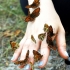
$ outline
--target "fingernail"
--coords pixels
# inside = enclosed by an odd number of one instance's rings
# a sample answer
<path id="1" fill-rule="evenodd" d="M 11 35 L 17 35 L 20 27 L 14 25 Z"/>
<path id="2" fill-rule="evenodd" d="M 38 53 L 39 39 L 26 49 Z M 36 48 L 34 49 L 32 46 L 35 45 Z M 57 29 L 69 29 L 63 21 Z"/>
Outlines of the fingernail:
<path id="1" fill-rule="evenodd" d="M 14 55 L 11 59 L 12 61 L 14 59 Z"/>
<path id="2" fill-rule="evenodd" d="M 39 66 L 43 65 L 43 61 L 40 61 L 39 64 Z"/>
<path id="3" fill-rule="evenodd" d="M 26 70 L 27 70 L 31 67 L 30 66 L 28 63 L 25 67 Z"/>
<path id="4" fill-rule="evenodd" d="M 66 52 L 68 51 L 63 52 L 65 53 L 65 55 L 69 57 L 68 53 Z"/>

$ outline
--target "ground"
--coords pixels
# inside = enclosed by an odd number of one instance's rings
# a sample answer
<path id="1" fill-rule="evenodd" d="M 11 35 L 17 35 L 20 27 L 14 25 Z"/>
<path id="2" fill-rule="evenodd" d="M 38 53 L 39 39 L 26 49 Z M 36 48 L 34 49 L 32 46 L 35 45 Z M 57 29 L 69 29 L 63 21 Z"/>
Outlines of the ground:
<path id="1" fill-rule="evenodd" d="M 15 66 L 11 61 L 11 58 L 14 52 L 12 51 L 10 43 L 11 40 L 18 42 L 22 39 L 25 33 L 26 27 L 27 24 L 24 20 L 25 15 L 20 6 L 19 0 L 0 0 L 0 70 L 22 70 L 24 69 L 19 69 L 16 64 Z M 50 54 L 48 62 L 45 68 L 44 69 L 40 69 L 43 70 L 65 70 L 65 66 L 64 59 L 59 56 L 58 51 L 51 50 L 51 54 Z M 69 42 L 70 38 L 70 35 L 68 35 L 67 37 L 66 35 L 67 45 L 68 45 L 67 48 L 68 48 L 70 44 L 69 45 L 70 40 Z M 34 70 L 41 70 L 39 69 L 37 67 L 37 62 L 35 65 L 35 69 Z"/>

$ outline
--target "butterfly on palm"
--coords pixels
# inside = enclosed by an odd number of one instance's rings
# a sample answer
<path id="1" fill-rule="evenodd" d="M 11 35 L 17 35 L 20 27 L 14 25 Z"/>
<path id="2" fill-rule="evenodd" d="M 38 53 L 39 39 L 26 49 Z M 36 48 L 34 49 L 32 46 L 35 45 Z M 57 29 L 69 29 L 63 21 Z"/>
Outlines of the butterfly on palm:
<path id="1" fill-rule="evenodd" d="M 34 8 L 38 7 L 40 3 L 39 0 L 34 0 L 34 1 L 31 5 L 27 5 L 25 8 Z"/>
<path id="2" fill-rule="evenodd" d="M 29 13 L 27 17 L 26 15 L 25 22 L 34 21 L 36 17 L 38 17 L 40 13 L 40 8 L 36 8 L 31 14 Z"/>
<path id="3" fill-rule="evenodd" d="M 29 49 L 26 54 L 26 58 L 24 60 L 20 60 L 13 63 L 17 65 L 19 64 L 24 66 L 28 63 L 29 53 Z"/>
<path id="4" fill-rule="evenodd" d="M 35 50 L 33 50 L 34 58 L 35 63 L 36 62 L 40 60 L 43 56 L 44 55 L 42 55 L 38 52 Z"/>
<path id="5" fill-rule="evenodd" d="M 10 41 L 10 44 L 13 51 L 15 51 L 19 46 L 19 44 L 14 41 Z"/>

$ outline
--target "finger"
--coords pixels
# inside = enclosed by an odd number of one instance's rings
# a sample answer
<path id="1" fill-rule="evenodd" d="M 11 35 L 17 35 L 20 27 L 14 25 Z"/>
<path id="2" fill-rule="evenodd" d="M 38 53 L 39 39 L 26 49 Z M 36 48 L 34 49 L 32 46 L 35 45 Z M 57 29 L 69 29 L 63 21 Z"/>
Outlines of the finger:
<path id="1" fill-rule="evenodd" d="M 20 41 L 19 46 L 23 46 L 26 41 L 26 37 L 25 37 Z"/>
<path id="2" fill-rule="evenodd" d="M 24 44 L 25 47 L 23 47 L 21 52 L 20 59 L 21 60 L 25 60 L 26 59 L 26 55 L 28 50 L 28 45 L 26 45 Z M 21 68 L 25 67 L 25 64 L 24 66 L 25 62 L 24 64 L 19 66 L 19 68 Z M 30 52 L 29 51 L 29 53 L 30 53 Z"/>
<path id="3" fill-rule="evenodd" d="M 23 45 L 26 40 L 26 38 L 24 38 L 20 41 L 19 46 L 18 50 L 17 48 L 16 51 L 14 53 L 12 58 L 11 59 L 13 62 L 17 60 L 19 57 L 21 53 Z"/>
<path id="4" fill-rule="evenodd" d="M 29 54 L 30 54 L 29 46 L 31 41 L 31 39 L 27 39 L 24 45 L 23 46 L 20 57 L 20 60 L 25 60 L 26 58 L 27 51 L 29 50 Z M 19 66 L 21 68 L 25 67 L 25 64 L 24 66 L 25 62 L 24 64 Z M 28 56 L 29 56 L 30 55 L 28 55 Z"/>
<path id="5" fill-rule="evenodd" d="M 24 45 L 23 46 L 20 57 L 20 60 L 24 60 L 25 59 L 28 48 L 29 47 L 30 39 L 27 39 Z"/>
<path id="6" fill-rule="evenodd" d="M 30 61 L 33 65 L 34 63 L 34 59 L 33 56 L 34 58 L 33 51 L 33 50 L 37 50 L 36 51 L 40 48 L 41 43 L 39 39 L 36 39 L 36 43 L 32 42 L 29 47 L 30 52 L 29 57 L 29 63 Z"/>
<path id="7" fill-rule="evenodd" d="M 41 46 L 41 50 L 39 51 L 41 51 L 41 55 L 43 55 L 43 56 L 39 64 L 40 69 L 41 68 L 45 67 L 45 66 L 47 63 L 50 52 L 50 50 L 47 43 L 46 42 L 46 37 L 42 42 Z"/>
<path id="8" fill-rule="evenodd" d="M 61 57 L 65 59 L 69 58 L 68 57 L 68 54 L 66 48 L 66 44 L 65 35 L 65 31 L 62 29 L 60 29 L 56 37 L 56 42 L 58 47 L 58 51 Z"/>

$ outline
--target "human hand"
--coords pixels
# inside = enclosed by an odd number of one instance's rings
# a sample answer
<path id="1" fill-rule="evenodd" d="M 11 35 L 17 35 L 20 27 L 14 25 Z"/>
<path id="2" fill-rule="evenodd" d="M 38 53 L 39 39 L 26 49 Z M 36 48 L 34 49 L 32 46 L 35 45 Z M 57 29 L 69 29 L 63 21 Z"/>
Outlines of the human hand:
<path id="1" fill-rule="evenodd" d="M 68 59 L 68 53 L 66 51 L 66 44 L 65 35 L 65 31 L 63 27 L 59 17 L 54 8 L 51 0 L 47 1 L 48 0 L 45 1 L 41 0 L 40 4 L 41 2 L 40 8 L 41 12 L 40 10 L 40 15 L 32 22 L 28 22 L 27 28 L 26 31 L 24 38 L 20 41 L 19 46 L 19 47 L 15 52 L 13 56 L 12 61 L 15 62 L 19 57 L 20 55 L 20 60 L 24 60 L 28 49 L 29 51 L 29 62 L 34 63 L 33 54 L 33 50 L 37 50 L 38 51 L 40 47 L 40 51 L 43 56 L 43 57 L 40 62 L 39 65 L 40 69 L 41 68 L 45 67 L 46 63 L 47 63 L 50 52 L 50 50 L 47 43 L 46 42 L 47 33 L 46 36 L 43 41 L 39 40 L 38 35 L 42 33 L 44 33 L 44 32 L 43 28 L 45 23 L 47 23 L 47 24 L 52 26 L 53 28 L 53 33 L 56 35 L 53 37 L 53 41 L 55 39 L 56 40 L 57 48 L 58 51 L 61 57 L 65 59 Z M 31 35 L 33 35 L 36 41 L 36 43 L 34 43 L 31 39 Z M 23 68 L 23 65 L 18 66 L 21 68 Z M 34 9 L 30 9 L 30 12 L 34 11 L 32 10 Z M 46 9 L 45 7 L 46 5 Z"/>

